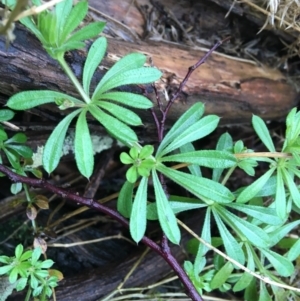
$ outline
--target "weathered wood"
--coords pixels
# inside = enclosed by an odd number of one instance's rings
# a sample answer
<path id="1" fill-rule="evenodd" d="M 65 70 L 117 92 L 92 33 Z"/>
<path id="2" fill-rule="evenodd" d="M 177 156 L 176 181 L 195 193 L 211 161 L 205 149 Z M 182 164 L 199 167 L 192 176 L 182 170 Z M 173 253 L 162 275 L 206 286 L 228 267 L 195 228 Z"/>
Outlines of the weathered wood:
<path id="1" fill-rule="evenodd" d="M 185 87 L 183 96 L 175 102 L 168 119 L 171 124 L 195 102 L 202 101 L 206 103 L 206 113 L 215 113 L 222 117 L 223 123 L 238 123 L 249 122 L 253 113 L 261 116 L 266 119 L 279 119 L 284 117 L 290 108 L 297 103 L 297 93 L 280 72 L 266 67 L 259 67 L 250 63 L 235 60 L 220 54 L 213 54 L 204 65 L 195 71 Z M 50 89 L 67 92 L 73 95 L 78 95 L 56 62 L 50 58 L 41 47 L 36 39 L 23 28 L 19 28 L 15 31 L 17 37 L 7 51 L 5 47 L 5 41 L 1 37 L 0 44 L 0 71 L 1 75 L 0 90 L 3 95 L 11 95 L 19 91 L 35 89 Z M 162 91 L 174 91 L 187 72 L 188 68 L 206 54 L 202 50 L 191 50 L 187 47 L 176 45 L 153 42 L 149 44 L 144 43 L 134 44 L 114 39 L 108 39 L 108 53 L 101 65 L 108 68 L 118 59 L 130 52 L 137 51 L 144 53 L 152 59 L 153 64 L 164 72 L 163 78 L 158 84 L 161 90 L 161 96 L 165 95 Z M 77 76 L 81 77 L 83 63 L 87 52 L 83 50 L 67 54 L 67 59 Z M 98 68 L 94 83 L 102 77 L 105 71 Z M 145 123 L 152 122 L 149 114 L 144 112 Z M 58 112 L 54 105 L 47 105 L 47 109 Z M 130 90 L 141 93 L 140 88 L 134 87 Z"/>

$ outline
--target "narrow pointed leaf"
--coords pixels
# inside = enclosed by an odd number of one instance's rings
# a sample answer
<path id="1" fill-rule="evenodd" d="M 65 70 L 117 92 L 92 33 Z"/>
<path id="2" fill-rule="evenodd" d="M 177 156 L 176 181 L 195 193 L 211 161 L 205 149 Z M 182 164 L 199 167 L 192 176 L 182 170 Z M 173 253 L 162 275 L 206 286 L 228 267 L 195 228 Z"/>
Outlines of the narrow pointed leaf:
<path id="1" fill-rule="evenodd" d="M 241 246 L 233 236 L 228 230 L 223 222 L 217 212 L 213 209 L 214 218 L 217 224 L 218 229 L 223 241 L 223 242 L 227 255 L 237 261 L 241 264 L 244 265 L 245 261 L 245 258 L 244 253 Z"/>
<path id="2" fill-rule="evenodd" d="M 59 41 L 61 43 L 63 43 L 67 38 L 80 24 L 83 20 L 87 13 L 88 9 L 88 2 L 85 0 L 78 2 L 72 9 L 65 22 L 65 25 L 60 36 Z"/>
<path id="3" fill-rule="evenodd" d="M 251 281 L 252 281 L 253 277 L 250 273 L 246 272 L 245 272 L 235 284 L 233 288 L 234 293 L 235 292 L 243 290 L 250 285 Z M 249 247 L 247 243 L 246 245 L 247 253 L 247 268 L 252 271 L 255 271 L 255 265 L 253 256 L 252 251 Z"/>
<path id="4" fill-rule="evenodd" d="M 297 259 L 300 255 L 300 239 L 298 239 L 293 245 L 288 252 L 287 255 L 288 260 L 293 261 Z"/>
<path id="5" fill-rule="evenodd" d="M 237 199 L 237 202 L 240 203 L 245 203 L 255 197 L 257 193 L 261 190 L 272 175 L 275 169 L 276 168 L 271 168 L 271 169 L 245 189 L 241 192 Z"/>
<path id="6" fill-rule="evenodd" d="M 233 141 L 231 136 L 227 133 L 224 133 L 219 139 L 216 148 L 216 150 L 222 151 L 226 150 L 232 152 L 233 145 Z M 224 169 L 222 168 L 214 168 L 213 171 L 212 179 L 217 182 L 219 182 L 221 175 Z"/>
<path id="7" fill-rule="evenodd" d="M 283 221 L 282 219 L 277 216 L 276 211 L 275 209 L 258 206 L 241 204 L 239 203 L 232 203 L 227 205 L 227 207 L 243 212 L 249 216 L 251 216 L 267 224 L 272 225 L 281 225 Z"/>
<path id="8" fill-rule="evenodd" d="M 76 115 L 78 115 L 81 110 L 82 109 L 79 109 L 75 111 L 68 115 L 59 123 L 51 134 L 45 145 L 43 155 L 43 165 L 45 169 L 48 173 L 51 173 L 57 166 L 59 162 L 62 153 L 62 149 L 66 134 L 68 128 L 71 122 Z"/>
<path id="9" fill-rule="evenodd" d="M 155 68 L 149 67 L 143 67 L 139 68 L 125 71 L 122 73 L 117 75 L 113 78 L 112 78 L 103 85 L 97 92 L 93 98 L 93 99 L 97 99 L 100 95 L 100 94 L 117 87 L 120 86 L 131 84 L 142 84 L 151 83 L 159 79 L 162 75 L 161 71 Z"/>
<path id="10" fill-rule="evenodd" d="M 201 170 L 199 166 L 195 164 L 190 164 L 189 166 L 188 164 L 188 168 L 190 172 L 190 173 L 196 176 L 201 177 L 202 175 Z M 194 152 L 195 150 L 195 149 L 192 143 L 188 143 L 180 147 L 180 151 L 181 153 Z"/>
<path id="11" fill-rule="evenodd" d="M 200 119 L 204 112 L 204 104 L 200 102 L 196 103 L 192 106 L 179 118 L 166 135 L 160 144 L 157 151 L 156 157 L 161 157 L 161 153 L 164 148 L 172 141 L 188 128 L 194 124 Z"/>
<path id="12" fill-rule="evenodd" d="M 23 133 L 18 133 L 16 134 L 12 137 L 4 142 L 6 143 L 4 144 L 17 143 L 25 143 L 27 140 L 27 136 Z"/>
<path id="13" fill-rule="evenodd" d="M 82 103 L 81 101 L 64 93 L 57 92 L 49 90 L 42 90 L 40 91 L 28 91 L 22 92 L 15 94 L 11 97 L 7 103 L 7 106 L 15 110 L 25 110 L 30 109 L 37 106 L 49 103 L 53 103 L 57 101 L 57 100 L 66 99 L 71 101 L 75 103 Z"/>
<path id="14" fill-rule="evenodd" d="M 300 220 L 297 220 L 290 223 L 284 225 L 270 233 L 269 234 L 272 247 L 274 245 L 275 245 L 289 233 L 289 232 L 300 224 Z"/>
<path id="15" fill-rule="evenodd" d="M 104 94 L 101 95 L 99 99 L 108 100 L 112 100 L 125 105 L 128 106 L 136 108 L 144 109 L 148 109 L 152 107 L 153 107 L 153 103 L 147 98 L 145 96 L 128 92 L 124 92 L 114 91 L 112 92 L 108 92 Z"/>
<path id="16" fill-rule="evenodd" d="M 97 107 L 90 108 L 90 112 L 93 116 L 96 119 L 107 129 L 110 134 L 126 145 L 130 147 L 132 147 L 134 143 L 138 141 L 138 139 L 134 131 L 125 124 L 120 121 L 117 119 L 105 113 Z"/>
<path id="17" fill-rule="evenodd" d="M 235 157 L 230 153 L 226 151 L 208 150 L 199 151 L 189 152 L 172 155 L 166 156 L 161 159 L 162 162 L 179 162 L 191 164 L 194 164 L 211 168 L 229 168 L 236 165 L 237 161 Z"/>
<path id="18" fill-rule="evenodd" d="M 0 121 L 7 121 L 13 118 L 14 116 L 14 112 L 8 109 L 1 109 L 0 112 Z"/>
<path id="19" fill-rule="evenodd" d="M 20 20 L 20 22 L 32 32 L 39 40 L 44 46 L 45 44 L 46 46 L 47 42 L 44 38 L 42 33 L 41 32 L 37 27 L 35 23 L 34 23 L 30 17 L 25 17 Z"/>
<path id="20" fill-rule="evenodd" d="M 146 229 L 146 221 L 147 199 L 147 190 L 148 178 L 146 177 L 142 177 L 135 196 L 133 204 L 132 209 L 130 220 L 130 232 L 133 239 L 137 244 L 143 237 L 145 233 Z"/>
<path id="21" fill-rule="evenodd" d="M 210 200 L 215 201 L 219 203 L 231 203 L 234 199 L 234 195 L 224 186 L 218 183 L 211 180 L 205 178 L 201 178 L 182 172 L 166 167 L 161 164 L 157 166 L 157 170 L 164 174 L 164 175 L 183 187 L 189 191 L 193 194 L 201 199 L 204 197 L 206 200 Z"/>
<path id="22" fill-rule="evenodd" d="M 138 115 L 132 111 L 128 109 L 115 104 L 104 101 L 99 101 L 98 100 L 97 105 L 103 109 L 104 109 L 112 115 L 119 119 L 121 121 L 129 125 L 136 126 L 142 125 L 142 121 Z"/>
<path id="23" fill-rule="evenodd" d="M 275 205 L 277 214 L 281 219 L 285 219 L 287 216 L 286 196 L 283 179 L 282 172 L 281 168 L 278 168 L 277 171 L 277 182 L 275 200 Z"/>
<path id="24" fill-rule="evenodd" d="M 168 200 L 159 180 L 155 169 L 152 172 L 153 181 L 156 201 L 158 215 L 159 221 L 163 231 L 171 242 L 175 244 L 179 244 L 181 235 L 180 236 L 180 231 L 177 222 L 176 218 L 171 208 Z"/>
<path id="25" fill-rule="evenodd" d="M 131 214 L 132 208 L 132 204 L 133 192 L 134 184 L 127 181 L 123 184 L 123 185 L 119 193 L 117 205 L 117 209 L 124 217 L 129 218 Z"/>
<path id="26" fill-rule="evenodd" d="M 104 56 L 107 46 L 107 41 L 105 37 L 100 37 L 93 43 L 89 50 L 85 63 L 83 71 L 83 76 L 82 80 L 83 84 L 83 87 L 86 93 L 89 95 L 89 92 L 91 80 L 94 73 Z"/>
<path id="27" fill-rule="evenodd" d="M 294 267 L 292 263 L 286 258 L 268 249 L 260 249 L 260 250 L 267 258 L 274 267 L 280 276 L 284 277 L 288 277 L 291 276 L 294 271 Z"/>
<path id="28" fill-rule="evenodd" d="M 92 174 L 94 166 L 94 160 L 93 147 L 91 138 L 86 118 L 86 111 L 82 111 L 79 116 L 77 120 L 76 127 L 74 144 L 75 148 L 75 158 L 77 166 L 79 170 L 82 175 L 89 179 Z"/>
<path id="29" fill-rule="evenodd" d="M 211 244 L 211 209 L 209 206 L 206 211 L 205 217 L 202 229 L 201 238 L 207 242 L 207 243 Z M 196 257 L 194 263 L 194 273 L 198 275 L 201 271 L 201 267 L 200 265 L 203 259 L 203 258 L 209 249 L 208 247 L 207 247 L 203 244 L 199 244 Z"/>
<path id="30" fill-rule="evenodd" d="M 63 29 L 65 25 L 67 18 L 68 17 L 70 13 L 72 8 L 73 2 L 72 0 L 64 0 L 66 1 L 62 1 L 55 6 L 55 12 L 57 19 L 57 24 L 56 32 L 60 34 L 57 34 L 57 38 L 60 36 Z"/>
<path id="31" fill-rule="evenodd" d="M 265 248 L 269 246 L 270 240 L 270 239 L 267 233 L 257 226 L 252 224 L 249 222 L 239 217 L 224 208 L 225 207 L 220 206 L 216 206 L 217 210 L 219 214 L 222 218 L 235 232 L 239 234 L 239 236 L 243 239 L 247 238 L 246 239 L 254 245 L 258 247 Z"/>
<path id="32" fill-rule="evenodd" d="M 6 147 L 7 149 L 11 149 L 15 151 L 18 154 L 24 158 L 31 158 L 33 154 L 33 152 L 31 148 L 25 145 L 7 145 Z"/>
<path id="33" fill-rule="evenodd" d="M 217 126 L 220 118 L 215 115 L 209 115 L 204 117 L 181 133 L 176 137 L 174 139 L 166 148 L 161 151 L 160 156 L 161 156 L 170 152 L 178 148 L 187 143 L 195 141 L 206 136 L 216 129 Z"/>
<path id="34" fill-rule="evenodd" d="M 93 22 L 80 29 L 75 32 L 67 39 L 67 43 L 77 42 L 86 40 L 91 39 L 95 37 L 102 32 L 105 26 L 105 22 Z"/>
<path id="35" fill-rule="evenodd" d="M 268 129 L 264 121 L 259 117 L 255 115 L 253 115 L 252 120 L 252 124 L 257 134 L 261 140 L 270 152 L 275 152 L 276 150 L 272 140 Z"/>
<path id="36" fill-rule="evenodd" d="M 139 68 L 143 66 L 146 61 L 146 56 L 140 53 L 132 53 L 127 55 L 121 59 L 111 67 L 107 73 L 106 73 L 97 86 L 95 90 L 92 98 L 93 100 L 98 99 L 101 93 L 100 90 L 109 80 L 128 70 Z"/>
<path id="37" fill-rule="evenodd" d="M 219 288 L 226 282 L 228 278 L 231 274 L 233 272 L 234 268 L 231 262 L 227 262 L 215 275 L 212 280 L 210 284 L 210 287 L 213 289 Z"/>
<path id="38" fill-rule="evenodd" d="M 293 200 L 293 201 L 298 208 L 300 208 L 300 193 L 297 187 L 297 186 L 293 180 L 293 179 L 290 174 L 286 169 L 282 169 L 283 177 L 284 177 L 284 181 L 287 186 L 291 196 Z"/>

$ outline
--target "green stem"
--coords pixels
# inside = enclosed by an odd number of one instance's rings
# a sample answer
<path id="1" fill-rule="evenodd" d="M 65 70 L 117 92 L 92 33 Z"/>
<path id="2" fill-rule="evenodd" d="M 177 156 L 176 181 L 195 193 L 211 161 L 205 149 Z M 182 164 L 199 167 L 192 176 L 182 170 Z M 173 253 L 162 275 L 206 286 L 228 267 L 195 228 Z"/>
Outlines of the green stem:
<path id="1" fill-rule="evenodd" d="M 84 90 L 82 86 L 73 72 L 69 66 L 66 62 L 63 56 L 59 56 L 61 57 L 57 57 L 57 61 L 58 61 L 65 72 L 68 76 L 79 93 L 84 101 L 88 104 L 92 101 L 91 100 Z"/>
<path id="2" fill-rule="evenodd" d="M 221 184 L 224 185 L 225 185 L 227 181 L 237 166 L 234 166 L 230 168 L 227 172 L 223 179 Z"/>
<path id="3" fill-rule="evenodd" d="M 29 301 L 30 299 L 31 294 L 32 290 L 30 286 L 29 287 L 24 301 Z"/>

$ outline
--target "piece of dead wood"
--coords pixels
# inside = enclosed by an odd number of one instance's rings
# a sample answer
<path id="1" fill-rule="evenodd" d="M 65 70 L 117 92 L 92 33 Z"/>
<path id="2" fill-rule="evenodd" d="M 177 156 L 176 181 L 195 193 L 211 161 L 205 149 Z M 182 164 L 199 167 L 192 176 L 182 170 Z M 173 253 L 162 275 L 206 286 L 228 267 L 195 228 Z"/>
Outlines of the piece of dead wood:
<path id="1" fill-rule="evenodd" d="M 261 116 L 266 119 L 282 119 L 297 102 L 297 92 L 287 81 L 283 74 L 276 70 L 266 67 L 259 67 L 250 63 L 232 59 L 222 55 L 213 54 L 206 63 L 194 72 L 187 84 L 181 96 L 175 103 L 170 112 L 168 119 L 169 124 L 173 124 L 192 104 L 199 101 L 206 102 L 206 113 L 213 113 L 219 115 L 224 123 L 248 123 L 253 113 Z M 19 91 L 41 89 L 51 89 L 77 95 L 69 80 L 54 60 L 49 57 L 41 47 L 38 41 L 23 27 L 19 27 L 16 31 L 16 39 L 6 51 L 4 38 L 0 38 L 0 71 L 1 75 L 0 90 L 2 94 L 9 96 Z M 97 70 L 93 86 L 102 77 L 106 70 L 121 57 L 131 52 L 141 52 L 151 58 L 152 64 L 163 71 L 163 78 L 156 84 L 159 88 L 161 97 L 167 94 L 172 94 L 184 77 L 189 67 L 196 63 L 206 53 L 200 50 L 191 50 L 187 47 L 176 45 L 153 42 L 149 44 L 143 43 L 135 44 L 114 39 L 109 39 L 107 55 Z M 76 75 L 80 78 L 82 73 L 82 68 L 86 55 L 86 50 L 82 50 L 66 54 L 66 58 Z M 66 114 L 54 105 L 48 105 L 43 107 L 54 114 Z M 145 123 L 152 123 L 151 115 L 146 112 L 141 112 L 143 119 Z M 137 86 L 124 89 L 139 93 L 143 92 Z"/>

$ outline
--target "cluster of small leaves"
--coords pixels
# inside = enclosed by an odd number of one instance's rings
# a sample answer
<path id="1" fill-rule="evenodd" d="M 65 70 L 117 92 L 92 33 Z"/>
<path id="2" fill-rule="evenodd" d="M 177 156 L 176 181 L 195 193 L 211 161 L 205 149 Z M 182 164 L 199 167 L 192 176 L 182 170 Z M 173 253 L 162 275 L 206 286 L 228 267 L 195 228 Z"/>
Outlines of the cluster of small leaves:
<path id="1" fill-rule="evenodd" d="M 227 168 L 236 164 L 236 159 L 233 155 L 226 151 L 195 151 L 191 143 L 192 142 L 208 135 L 217 127 L 219 120 L 218 116 L 212 115 L 203 117 L 204 107 L 203 103 L 196 103 L 184 114 L 177 121 L 162 141 L 151 164 L 147 165 L 148 171 L 146 175 L 140 174 L 142 176 L 133 201 L 133 190 L 134 184 L 128 178 L 120 192 L 118 200 L 118 210 L 125 216 L 130 218 L 130 229 L 132 237 L 136 242 L 140 241 L 146 231 L 146 219 L 158 219 L 163 231 L 171 242 L 179 244 L 180 238 L 180 232 L 176 220 L 175 213 L 191 209 L 202 207 L 204 204 L 199 204 L 184 202 L 169 202 L 163 187 L 158 177 L 157 172 L 162 173 L 165 177 L 170 179 L 183 187 L 202 200 L 209 203 L 216 201 L 225 202 L 232 201 L 235 197 L 227 188 L 220 184 L 204 177 L 200 177 L 201 173 L 199 166 L 214 167 L 223 167 Z M 164 162 L 183 162 L 190 165 L 189 167 L 191 174 L 175 170 L 166 166 Z M 155 202 L 151 203 L 147 205 L 148 198 L 147 196 L 148 174 L 151 174 L 154 187 L 155 197 Z M 180 150 L 180 153 L 174 154 L 168 154 L 176 150 Z M 126 163 L 130 161 L 130 157 L 128 155 Z M 124 161 L 123 153 L 120 159 Z M 132 168 L 136 168 L 134 159 L 134 162 Z"/>
<path id="2" fill-rule="evenodd" d="M 200 208 L 206 209 L 201 237 L 209 243 L 217 247 L 223 246 L 228 256 L 253 271 L 257 270 L 271 279 L 278 281 L 276 274 L 283 277 L 290 277 L 294 271 L 293 261 L 300 255 L 299 240 L 295 240 L 286 246 L 287 252 L 284 256 L 270 249 L 283 241 L 288 233 L 300 224 L 299 220 L 287 222 L 286 210 L 291 211 L 293 198 L 290 190 L 293 184 L 286 182 L 287 176 L 283 180 L 287 189 L 282 188 L 284 193 L 289 199 L 289 206 L 282 198 L 285 208 L 284 215 L 278 209 L 279 204 L 276 195 L 278 191 L 278 175 L 284 167 L 292 177 L 291 173 L 297 170 L 297 157 L 300 129 L 298 115 L 293 110 L 288 117 L 287 130 L 287 139 L 281 152 L 290 152 L 287 156 L 271 159 L 266 156 L 258 155 L 245 147 L 241 140 L 234 143 L 230 135 L 226 133 L 221 136 L 217 144 L 216 150 L 195 151 L 191 143 L 211 133 L 216 128 L 219 118 L 213 115 L 202 117 L 204 110 L 204 104 L 197 103 L 188 110 L 174 125 L 160 144 L 152 162 L 148 167 L 147 176 L 139 173 L 136 166 L 137 152 L 135 156 L 121 155 L 123 163 L 132 164 L 131 168 L 136 170 L 134 177 L 127 177 L 127 181 L 122 188 L 118 200 L 118 209 L 122 214 L 130 219 L 130 229 L 133 239 L 138 242 L 143 236 L 145 232 L 147 219 L 153 220 L 158 219 L 164 232 L 172 243 L 178 243 L 180 239 L 180 234 L 177 224 L 175 214 L 184 211 Z M 235 267 L 230 263 L 219 263 L 215 267 L 215 273 L 201 273 L 206 265 L 206 259 L 207 247 L 194 242 L 192 250 L 196 256 L 194 264 L 190 262 L 186 264 L 186 270 L 190 278 L 200 291 L 204 289 L 208 291 L 215 289 L 224 291 L 232 288 L 235 291 L 245 290 L 245 296 L 254 294 L 248 287 L 255 280 L 250 273 L 235 273 Z M 224 171 L 228 169 L 222 181 L 223 184 L 234 169 L 239 168 L 249 175 L 254 176 L 254 169 L 260 161 L 270 163 L 270 170 L 252 184 L 233 193 L 220 183 Z M 172 195 L 167 199 L 165 192 L 157 176 L 158 171 L 193 194 L 196 198 L 176 196 Z M 259 137 L 269 150 L 270 157 L 276 153 L 268 130 L 263 120 L 254 115 L 253 120 L 253 126 Z M 178 171 L 166 166 L 168 162 L 184 163 L 188 165 L 189 173 Z M 148 174 L 151 174 L 155 193 L 155 201 L 151 202 L 147 196 Z M 212 168 L 212 180 L 202 177 L 201 166 Z M 211 222 L 213 218 L 215 222 L 221 237 L 213 238 L 211 232 Z M 133 198 L 134 185 L 131 180 L 141 175 L 141 180 Z M 275 197 L 274 202 L 267 207 L 263 204 L 263 197 Z M 263 283 L 261 287 L 265 296 L 270 296 Z M 278 296 L 279 290 L 274 287 L 273 294 Z M 277 165 L 278 161 L 285 161 L 285 164 Z M 277 171 L 277 176 L 272 175 Z M 268 265 L 264 264 L 267 259 Z"/>
<path id="3" fill-rule="evenodd" d="M 32 150 L 27 146 L 23 144 L 26 143 L 27 139 L 26 135 L 22 133 L 18 133 L 9 138 L 7 132 L 4 127 L 0 125 L 0 163 L 3 164 L 3 153 L 11 166 L 13 171 L 21 175 L 27 175 L 24 173 L 28 170 L 40 178 L 41 174 L 39 170 L 30 167 L 32 154 L 33 154 Z M 5 109 L 0 110 L 0 122 L 4 122 L 9 120 L 13 118 L 14 114 L 11 110 Z M 22 183 L 13 183 L 11 186 L 11 193 L 16 194 L 21 191 L 22 187 Z M 3 176 L 3 174 L 0 175 Z"/>
<path id="4" fill-rule="evenodd" d="M 49 259 L 43 261 L 39 260 L 42 252 L 40 247 L 33 250 L 24 251 L 23 247 L 20 243 L 15 249 L 15 256 L 11 257 L 5 256 L 0 256 L 0 262 L 3 264 L 0 268 L 0 275 L 7 275 L 11 284 L 16 283 L 16 290 L 19 291 L 23 290 L 27 286 L 33 297 L 39 296 L 41 300 L 46 300 L 46 296 L 49 297 L 52 295 L 52 288 L 56 287 L 58 281 L 62 279 L 61 273 L 55 270 L 48 270 L 53 265 L 53 261 Z"/>
<path id="5" fill-rule="evenodd" d="M 82 48 L 85 44 L 81 41 L 97 36 L 103 29 L 104 23 L 99 22 L 93 23 L 76 31 L 75 30 L 87 14 L 88 6 L 87 0 L 79 2 L 72 8 L 73 0 L 66 0 L 56 5 L 55 10 L 50 12 L 46 11 L 39 15 L 36 20 L 29 18 L 22 19 L 23 24 L 29 28 L 39 39 L 49 54 L 58 61 L 81 95 L 82 99 L 75 98 L 63 93 L 52 91 L 27 91 L 13 95 L 6 104 L 11 108 L 17 110 L 26 110 L 36 106 L 48 103 L 56 103 L 60 109 L 76 108 L 76 109 L 64 118 L 53 131 L 44 148 L 43 165 L 47 172 L 52 172 L 58 165 L 64 140 L 68 129 L 73 119 L 77 117 L 74 145 L 76 162 L 80 172 L 88 179 L 91 175 L 94 167 L 93 148 L 86 115 L 89 113 L 104 126 L 111 135 L 130 147 L 137 144 L 138 139 L 135 133 L 129 126 L 135 126 L 143 124 L 140 117 L 132 111 L 124 107 L 124 105 L 142 109 L 152 108 L 152 103 L 144 96 L 127 92 L 113 91 L 117 87 L 130 84 L 141 84 L 150 83 L 160 78 L 161 73 L 158 69 L 143 67 L 146 61 L 146 57 L 138 53 L 129 54 L 120 60 L 110 69 L 96 86 L 92 94 L 90 96 L 90 86 L 93 75 L 105 54 L 107 43 L 106 37 L 99 37 L 90 47 L 83 70 L 82 86 L 64 60 L 64 53 L 70 50 Z"/>
<path id="6" fill-rule="evenodd" d="M 268 130 L 262 119 L 257 116 L 253 116 L 252 123 L 257 134 L 269 151 L 269 157 L 260 155 L 253 156 L 253 151 L 245 149 L 242 142 L 233 143 L 232 139 L 228 133 L 221 136 L 217 145 L 218 150 L 225 150 L 235 155 L 237 159 L 236 165 L 231 167 L 231 170 L 238 167 L 244 170 L 248 175 L 254 175 L 254 168 L 258 161 L 268 162 L 271 169 L 246 188 L 242 188 L 235 192 L 236 200 L 234 201 L 207 203 L 207 207 L 201 235 L 203 239 L 216 247 L 223 245 L 228 256 L 242 264 L 252 271 L 258 270 L 262 274 L 276 281 L 280 281 L 273 271 L 275 269 L 277 275 L 284 277 L 292 276 L 294 272 L 294 266 L 292 262 L 300 256 L 300 239 L 294 239 L 284 244 L 287 252 L 284 256 L 272 251 L 271 248 L 283 243 L 287 234 L 299 225 L 299 220 L 287 222 L 288 215 L 292 209 L 298 213 L 299 189 L 294 182 L 294 177 L 298 175 L 298 167 L 297 157 L 299 150 L 296 145 L 299 140 L 300 129 L 299 122 L 300 115 L 294 108 L 287 118 L 286 138 L 281 153 L 277 153 Z M 221 289 L 227 279 L 237 279 L 232 287 L 233 291 L 245 290 L 245 300 L 252 300 L 256 291 L 254 278 L 249 272 L 236 277 L 232 264 L 226 263 L 211 280 L 207 288 L 212 289 Z M 201 273 L 206 264 L 207 247 L 191 240 L 190 249 L 196 256 L 195 262 L 187 264 L 187 271 L 194 283 L 201 283 Z M 220 236 L 217 240 L 211 236 L 211 217 L 213 217 L 219 230 Z M 271 296 L 264 283 L 260 283 L 262 295 L 259 300 L 270 300 Z M 219 181 L 224 170 L 225 169 L 213 169 L 213 180 Z M 283 290 L 272 287 L 273 295 L 280 299 Z M 274 200 L 266 207 L 263 201 L 263 197 L 270 197 Z M 194 198 L 193 205 L 198 201 Z M 219 282 L 215 279 L 219 275 Z M 236 212 L 240 212 L 240 218 Z M 264 264 L 267 259 L 268 265 Z M 186 202 L 190 201 L 185 197 Z M 175 199 L 174 195 L 171 199 Z"/>

